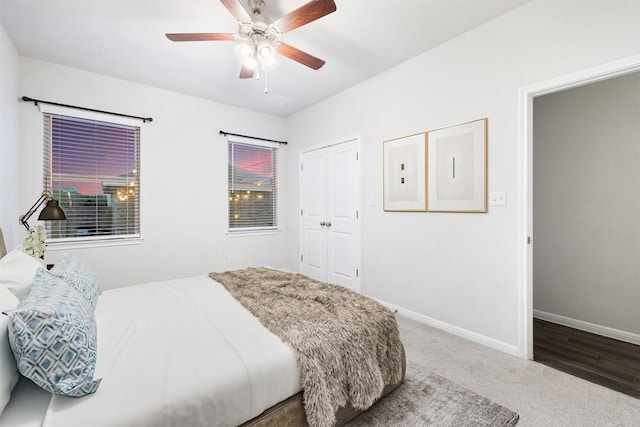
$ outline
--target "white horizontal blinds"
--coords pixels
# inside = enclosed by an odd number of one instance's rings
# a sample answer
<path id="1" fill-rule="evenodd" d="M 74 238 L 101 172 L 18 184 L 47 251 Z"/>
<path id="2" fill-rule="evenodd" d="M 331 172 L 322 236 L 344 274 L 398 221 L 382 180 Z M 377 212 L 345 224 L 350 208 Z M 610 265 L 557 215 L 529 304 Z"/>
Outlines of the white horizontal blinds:
<path id="1" fill-rule="evenodd" d="M 138 127 L 44 113 L 45 188 L 51 189 L 54 198 L 58 200 L 67 217 L 67 221 L 51 221 L 47 223 L 50 239 L 103 239 L 117 237 L 135 237 L 140 235 L 139 214 L 140 201 L 139 162 L 140 129 Z"/>
<path id="2" fill-rule="evenodd" d="M 229 231 L 247 231 L 263 229 L 273 229 L 277 227 L 277 148 L 268 146 L 248 144 L 229 141 L 228 146 L 229 153 L 228 176 L 228 191 Z"/>

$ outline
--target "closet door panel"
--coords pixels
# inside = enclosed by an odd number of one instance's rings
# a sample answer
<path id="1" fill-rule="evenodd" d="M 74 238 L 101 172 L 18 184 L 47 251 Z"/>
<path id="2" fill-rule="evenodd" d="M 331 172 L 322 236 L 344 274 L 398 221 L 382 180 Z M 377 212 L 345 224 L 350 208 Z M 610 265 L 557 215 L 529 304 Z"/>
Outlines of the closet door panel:
<path id="1" fill-rule="evenodd" d="M 359 199 L 355 191 L 358 166 L 357 153 L 355 143 L 351 141 L 336 145 L 327 148 L 328 164 L 327 176 L 329 192 L 327 196 L 328 210 L 328 220 L 331 225 L 327 228 L 328 262 L 327 269 L 329 282 L 341 285 L 356 291 L 360 290 L 357 274 L 358 266 L 355 254 L 356 247 L 355 239 L 359 239 L 357 224 L 357 206 Z"/>
<path id="2" fill-rule="evenodd" d="M 327 214 L 327 183 L 326 179 L 327 161 L 326 153 L 323 149 L 302 153 L 301 164 L 301 228 L 300 232 L 301 242 L 301 249 L 300 272 L 305 275 L 320 281 L 327 281 L 327 245 L 325 227 L 325 222 Z"/>

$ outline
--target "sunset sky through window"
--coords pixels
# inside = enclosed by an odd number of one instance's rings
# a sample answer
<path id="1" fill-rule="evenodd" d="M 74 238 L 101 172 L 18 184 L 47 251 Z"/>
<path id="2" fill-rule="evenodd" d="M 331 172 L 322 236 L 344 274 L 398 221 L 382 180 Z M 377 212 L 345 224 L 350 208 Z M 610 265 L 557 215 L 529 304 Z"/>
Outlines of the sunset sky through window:
<path id="1" fill-rule="evenodd" d="M 271 148 L 251 146 L 250 150 L 245 149 L 242 144 L 234 144 L 233 147 L 235 147 L 233 154 L 234 162 L 235 166 L 246 170 L 269 178 L 273 178 L 273 149 Z M 231 145 L 229 150 L 232 150 Z"/>
<path id="2" fill-rule="evenodd" d="M 134 171 L 136 167 L 135 140 L 134 131 L 130 128 L 104 123 L 98 125 L 94 123 L 65 117 L 61 119 L 53 117 L 52 124 L 52 165 L 54 189 L 74 189 L 79 193 L 85 195 L 94 195 L 103 194 L 102 181 L 111 179 L 108 177 L 121 177 L 125 178 Z"/>

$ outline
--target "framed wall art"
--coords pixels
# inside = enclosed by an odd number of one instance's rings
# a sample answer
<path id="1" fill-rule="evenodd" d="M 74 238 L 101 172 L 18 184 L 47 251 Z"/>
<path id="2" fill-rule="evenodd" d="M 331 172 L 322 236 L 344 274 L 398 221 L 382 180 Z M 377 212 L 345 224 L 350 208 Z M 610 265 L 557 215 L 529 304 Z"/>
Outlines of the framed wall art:
<path id="1" fill-rule="evenodd" d="M 426 133 L 420 133 L 383 142 L 384 171 L 383 204 L 385 211 L 427 211 L 426 182 Z"/>
<path id="2" fill-rule="evenodd" d="M 487 119 L 484 118 L 427 132 L 428 186 L 427 191 L 429 212 L 487 212 Z"/>

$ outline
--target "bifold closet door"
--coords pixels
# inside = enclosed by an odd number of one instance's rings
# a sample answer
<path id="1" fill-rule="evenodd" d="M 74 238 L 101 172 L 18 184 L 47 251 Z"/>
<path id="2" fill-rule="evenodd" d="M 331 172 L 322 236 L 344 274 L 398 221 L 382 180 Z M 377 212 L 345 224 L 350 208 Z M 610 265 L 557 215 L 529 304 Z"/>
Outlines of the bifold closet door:
<path id="1" fill-rule="evenodd" d="M 356 140 L 301 153 L 301 240 L 300 269 L 301 273 L 322 281 L 341 285 L 360 292 L 360 226 L 359 222 L 360 186 L 359 161 Z"/>
<path id="2" fill-rule="evenodd" d="M 303 153 L 301 161 L 301 223 L 301 240 L 300 273 L 321 281 L 327 281 L 327 241 L 325 233 L 327 206 L 327 157 L 325 149 L 320 149 Z"/>

